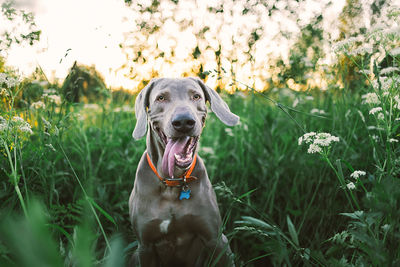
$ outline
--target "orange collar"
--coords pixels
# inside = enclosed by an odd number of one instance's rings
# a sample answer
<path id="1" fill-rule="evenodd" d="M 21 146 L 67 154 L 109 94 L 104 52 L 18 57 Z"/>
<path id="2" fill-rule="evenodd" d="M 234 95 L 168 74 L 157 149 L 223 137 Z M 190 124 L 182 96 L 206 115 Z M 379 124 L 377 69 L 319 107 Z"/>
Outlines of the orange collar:
<path id="1" fill-rule="evenodd" d="M 184 186 L 189 182 L 196 180 L 197 178 L 193 176 L 190 175 L 193 171 L 196 164 L 197 155 L 195 153 L 191 166 L 187 172 L 183 174 L 180 178 L 162 178 L 158 173 L 155 167 L 152 162 L 148 153 L 146 153 L 148 163 L 150 167 L 163 184 L 167 186 L 174 187 Z"/>

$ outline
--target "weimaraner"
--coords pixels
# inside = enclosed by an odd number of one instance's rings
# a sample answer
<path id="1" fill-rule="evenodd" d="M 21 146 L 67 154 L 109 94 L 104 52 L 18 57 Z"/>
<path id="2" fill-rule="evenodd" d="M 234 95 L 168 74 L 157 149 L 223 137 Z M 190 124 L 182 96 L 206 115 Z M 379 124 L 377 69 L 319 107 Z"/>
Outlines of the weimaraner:
<path id="1" fill-rule="evenodd" d="M 203 161 L 197 154 L 197 147 L 200 135 L 204 126 L 207 113 L 206 101 L 210 101 L 211 109 L 221 121 L 227 125 L 232 126 L 238 123 L 239 117 L 232 113 L 227 105 L 216 92 L 208 87 L 199 78 L 188 78 L 178 79 L 160 78 L 152 80 L 138 95 L 135 104 L 135 109 L 137 121 L 133 134 L 134 139 L 140 139 L 147 133 L 147 149 L 142 156 L 137 169 L 135 182 L 129 201 L 129 209 L 131 222 L 135 233 L 138 239 L 139 245 L 131 260 L 132 266 L 234 266 L 232 254 L 226 236 L 221 233 L 221 219 L 215 193 L 209 180 Z"/>

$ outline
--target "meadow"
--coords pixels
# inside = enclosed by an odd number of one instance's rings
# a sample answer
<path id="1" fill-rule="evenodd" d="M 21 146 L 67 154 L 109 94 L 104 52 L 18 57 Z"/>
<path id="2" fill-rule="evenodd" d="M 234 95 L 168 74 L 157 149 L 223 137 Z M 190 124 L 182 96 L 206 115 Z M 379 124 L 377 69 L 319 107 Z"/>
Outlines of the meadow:
<path id="1" fill-rule="evenodd" d="M 399 264 L 400 248 L 398 243 L 400 214 L 399 204 L 400 190 L 399 178 L 400 166 L 398 141 L 400 104 L 398 97 L 398 74 L 393 73 L 384 79 L 388 85 L 387 89 L 376 88 L 364 82 L 356 90 L 333 88 L 323 92 L 319 90 L 296 92 L 284 87 L 260 94 L 250 91 L 223 95 L 233 111 L 241 117 L 240 126 L 226 127 L 210 113 L 201 140 L 199 154 L 204 158 L 211 181 L 215 188 L 224 222 L 224 231 L 228 236 L 238 266 L 314 266 L 346 266 L 351 265 L 394 266 Z M 11 84 L 12 78 L 8 76 L 3 84 L 3 99 L 1 116 L 1 218 L 0 261 L 2 266 L 57 266 L 66 265 L 89 266 L 122 266 L 125 259 L 137 246 L 128 222 L 128 201 L 138 161 L 145 148 L 145 140 L 134 141 L 131 135 L 135 122 L 133 109 L 134 97 L 124 103 L 110 100 L 97 104 L 72 104 L 61 100 L 56 90 L 45 89 L 42 104 L 25 108 L 18 107 L 14 100 L 24 87 L 24 82 Z M 380 106 L 375 114 L 371 109 L 374 105 Z"/>
<path id="2" fill-rule="evenodd" d="M 400 65 L 399 30 L 382 29 L 338 42 L 333 48 L 336 54 L 335 64 L 318 68 L 315 64 L 308 74 L 301 71 L 300 64 L 290 69 L 295 75 L 267 81 L 269 89 L 262 92 L 254 90 L 249 83 L 244 87 L 233 74 L 222 70 L 201 73 L 202 77 L 218 76 L 224 84 L 230 84 L 230 93 L 220 89 L 220 93 L 235 114 L 240 115 L 240 125 L 226 128 L 210 111 L 200 142 L 199 155 L 203 158 L 216 193 L 223 221 L 223 230 L 230 242 L 237 266 L 400 266 Z M 42 73 L 29 77 L 18 77 L 15 71 L 0 64 L 0 229 L 0 266 L 122 266 L 137 247 L 137 241 L 131 230 L 128 213 L 128 199 L 132 189 L 137 165 L 145 147 L 145 140 L 134 141 L 132 137 L 135 121 L 134 107 L 135 95 L 120 97 L 104 88 L 78 101 L 68 98 L 64 87 L 57 83 L 50 83 Z M 324 78 L 325 86 L 310 85 L 307 81 Z"/>

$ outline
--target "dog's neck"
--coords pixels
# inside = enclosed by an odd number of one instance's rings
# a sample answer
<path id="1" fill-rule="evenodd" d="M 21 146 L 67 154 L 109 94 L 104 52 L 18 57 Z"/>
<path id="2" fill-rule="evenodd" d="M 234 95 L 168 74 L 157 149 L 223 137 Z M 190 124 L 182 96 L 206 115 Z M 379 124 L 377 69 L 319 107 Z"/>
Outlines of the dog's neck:
<path id="1" fill-rule="evenodd" d="M 162 165 L 162 161 L 165 149 L 165 145 L 161 143 L 156 133 L 150 129 L 151 130 L 149 130 L 146 138 L 147 152 L 158 173 L 163 177 L 168 177 L 168 174 L 164 173 L 163 174 Z M 180 177 L 186 172 L 188 168 L 184 169 L 179 168 L 175 167 L 174 173 L 174 177 Z"/>

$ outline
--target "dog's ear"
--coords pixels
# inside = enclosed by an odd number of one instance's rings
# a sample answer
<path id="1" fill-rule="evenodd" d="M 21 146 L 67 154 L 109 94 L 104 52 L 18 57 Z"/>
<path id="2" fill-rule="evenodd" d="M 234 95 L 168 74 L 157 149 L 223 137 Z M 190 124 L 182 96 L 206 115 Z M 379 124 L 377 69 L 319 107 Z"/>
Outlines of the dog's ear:
<path id="1" fill-rule="evenodd" d="M 143 88 L 137 96 L 135 102 L 135 107 L 136 123 L 135 128 L 132 134 L 133 138 L 137 140 L 141 138 L 146 134 L 147 128 L 147 109 L 149 105 L 149 96 L 152 89 L 155 83 L 156 83 L 156 79 L 152 79 L 147 85 L 147 86 Z"/>
<path id="2" fill-rule="evenodd" d="M 211 109 L 221 121 L 225 124 L 229 126 L 233 126 L 237 124 L 239 121 L 239 117 L 231 112 L 228 106 L 224 100 L 222 100 L 222 99 L 216 91 L 210 88 L 200 79 L 196 77 L 197 78 L 190 77 L 190 78 L 198 83 L 202 89 L 205 95 L 206 99 L 206 100 L 210 102 Z"/>

